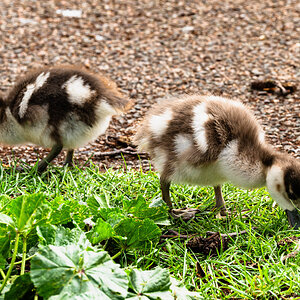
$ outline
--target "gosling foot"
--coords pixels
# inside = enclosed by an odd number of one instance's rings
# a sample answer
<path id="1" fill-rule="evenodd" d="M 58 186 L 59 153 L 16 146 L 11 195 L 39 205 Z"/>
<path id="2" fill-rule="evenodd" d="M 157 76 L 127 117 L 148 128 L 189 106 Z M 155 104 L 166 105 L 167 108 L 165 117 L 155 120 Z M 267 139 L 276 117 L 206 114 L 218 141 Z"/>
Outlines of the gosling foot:
<path id="1" fill-rule="evenodd" d="M 219 219 L 226 219 L 229 215 L 230 217 L 231 213 L 227 211 L 227 210 L 225 206 L 219 207 L 220 206 L 216 206 L 213 208 L 213 212 L 217 213 L 216 214 L 216 218 Z"/>
<path id="2" fill-rule="evenodd" d="M 72 168 L 71 169 L 75 167 L 75 164 L 72 162 L 64 162 L 63 166 L 64 164 L 64 167 Z"/>
<path id="3" fill-rule="evenodd" d="M 187 221 L 191 220 L 191 219 L 195 218 L 195 215 L 201 211 L 199 209 L 189 208 L 183 208 L 181 209 L 172 209 L 169 211 L 172 217 L 175 219 L 181 218 L 182 220 Z"/>

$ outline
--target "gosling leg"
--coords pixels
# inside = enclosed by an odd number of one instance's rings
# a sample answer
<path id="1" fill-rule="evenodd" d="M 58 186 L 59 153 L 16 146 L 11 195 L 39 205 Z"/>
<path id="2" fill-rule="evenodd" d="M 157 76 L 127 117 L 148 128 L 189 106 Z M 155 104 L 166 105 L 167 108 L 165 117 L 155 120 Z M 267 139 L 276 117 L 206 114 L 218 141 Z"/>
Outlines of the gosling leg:
<path id="1" fill-rule="evenodd" d="M 222 193 L 221 186 L 219 185 L 217 186 L 215 186 L 214 189 L 216 202 L 215 209 L 219 211 L 221 216 L 225 216 L 227 215 L 227 211 L 224 200 Z"/>
<path id="2" fill-rule="evenodd" d="M 170 198 L 170 194 L 169 190 L 170 186 L 170 182 L 162 178 L 160 178 L 160 185 L 162 193 L 162 197 L 165 203 L 172 209 L 172 203 Z"/>
<path id="3" fill-rule="evenodd" d="M 38 163 L 38 167 L 37 171 L 39 174 L 43 173 L 46 169 L 49 163 L 55 158 L 56 158 L 61 151 L 63 147 L 62 146 L 57 144 L 58 145 L 54 145 L 49 154 Z"/>
<path id="4" fill-rule="evenodd" d="M 171 201 L 169 189 L 170 187 L 170 181 L 164 180 L 166 179 L 161 178 L 160 180 L 160 184 L 162 193 L 162 197 L 165 203 L 169 206 L 170 210 L 169 211 L 172 217 L 176 218 L 180 218 L 180 217 L 185 221 L 187 221 L 193 218 L 194 218 L 196 213 L 200 212 L 200 210 L 198 209 L 189 208 L 183 209 L 173 209 L 173 206 Z"/>
<path id="5" fill-rule="evenodd" d="M 67 166 L 72 167 L 74 166 L 73 159 L 74 149 L 71 149 L 67 151 L 67 155 L 65 160 L 64 165 L 69 165 Z"/>

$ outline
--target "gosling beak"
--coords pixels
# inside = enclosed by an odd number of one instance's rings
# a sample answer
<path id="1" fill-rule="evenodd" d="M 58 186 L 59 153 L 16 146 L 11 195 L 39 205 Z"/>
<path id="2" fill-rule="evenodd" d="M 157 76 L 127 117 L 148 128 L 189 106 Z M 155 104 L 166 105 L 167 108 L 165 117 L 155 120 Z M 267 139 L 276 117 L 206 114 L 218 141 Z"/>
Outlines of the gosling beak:
<path id="1" fill-rule="evenodd" d="M 300 214 L 299 212 L 296 208 L 292 210 L 285 210 L 289 223 L 291 227 L 297 230 L 300 229 Z"/>

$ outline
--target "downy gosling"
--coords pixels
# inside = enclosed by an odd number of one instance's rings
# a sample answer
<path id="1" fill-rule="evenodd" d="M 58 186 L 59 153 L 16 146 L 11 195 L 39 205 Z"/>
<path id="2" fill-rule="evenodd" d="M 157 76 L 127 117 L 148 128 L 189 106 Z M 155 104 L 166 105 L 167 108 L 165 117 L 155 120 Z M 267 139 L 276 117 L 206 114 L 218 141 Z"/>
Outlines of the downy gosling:
<path id="1" fill-rule="evenodd" d="M 216 202 L 216 208 L 220 210 L 221 215 L 226 215 L 226 210 L 221 188 L 222 183 L 229 182 L 236 186 L 244 188 L 255 188 L 266 186 L 271 196 L 286 213 L 291 227 L 300 228 L 300 215 L 298 209 L 300 209 L 300 162 L 291 156 L 275 151 L 265 140 L 263 131 L 253 114 L 240 102 L 216 96 L 208 96 L 192 95 L 179 98 L 172 98 L 161 101 L 150 110 L 139 128 L 135 137 L 135 142 L 140 149 L 149 153 L 157 170 L 160 174 L 160 181 L 163 200 L 172 208 L 172 203 L 170 198 L 169 189 L 171 182 L 210 186 L 214 187 Z M 178 210 L 173 210 L 173 214 L 185 215 Z"/>
<path id="2" fill-rule="evenodd" d="M 30 143 L 47 148 L 52 148 L 49 154 L 39 162 L 37 172 L 42 173 L 48 165 L 63 149 L 67 150 L 65 164 L 72 164 L 74 149 L 83 146 L 92 141 L 105 132 L 113 115 L 124 112 L 130 104 L 130 100 L 126 99 L 117 89 L 116 84 L 105 77 L 91 73 L 84 69 L 68 66 L 56 66 L 40 69 L 30 72 L 18 80 L 6 96 L 0 97 L 0 143 L 7 145 L 16 145 Z"/>

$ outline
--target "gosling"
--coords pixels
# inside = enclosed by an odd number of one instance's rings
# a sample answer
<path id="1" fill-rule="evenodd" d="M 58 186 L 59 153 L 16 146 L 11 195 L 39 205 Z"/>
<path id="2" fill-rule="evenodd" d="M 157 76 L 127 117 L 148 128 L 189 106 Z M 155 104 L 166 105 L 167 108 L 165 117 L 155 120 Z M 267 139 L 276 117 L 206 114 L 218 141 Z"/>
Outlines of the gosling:
<path id="1" fill-rule="evenodd" d="M 0 97 L 0 143 L 7 145 L 15 145 L 31 143 L 47 148 L 51 148 L 50 153 L 43 159 L 39 161 L 37 171 L 41 173 L 46 170 L 48 165 L 63 149 L 67 150 L 65 164 L 72 164 L 74 149 L 83 146 L 92 141 L 105 132 L 113 115 L 123 112 L 130 106 L 130 100 L 125 98 L 117 89 L 116 84 L 103 76 L 97 75 L 80 68 L 68 66 L 55 66 L 40 69 L 30 72 L 18 80 L 6 96 Z"/>
<path id="2" fill-rule="evenodd" d="M 226 209 L 221 189 L 222 183 L 229 182 L 236 186 L 244 188 L 255 188 L 266 186 L 271 196 L 286 213 L 291 226 L 298 229 L 300 225 L 300 215 L 298 209 L 300 209 L 300 162 L 287 154 L 283 154 L 276 151 L 265 141 L 264 132 L 251 112 L 240 102 L 220 97 L 192 95 L 179 98 L 172 98 L 161 101 L 151 109 L 140 126 L 134 139 L 140 150 L 148 152 L 157 170 L 160 174 L 160 182 L 163 199 L 170 208 L 174 215 L 191 215 L 188 211 L 173 210 L 169 190 L 171 182 L 208 186 L 214 186 L 216 206 L 222 216 L 226 215 Z M 193 209 L 192 216 L 197 211 Z"/>

